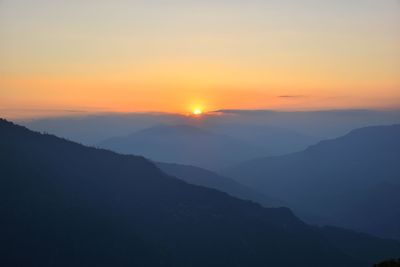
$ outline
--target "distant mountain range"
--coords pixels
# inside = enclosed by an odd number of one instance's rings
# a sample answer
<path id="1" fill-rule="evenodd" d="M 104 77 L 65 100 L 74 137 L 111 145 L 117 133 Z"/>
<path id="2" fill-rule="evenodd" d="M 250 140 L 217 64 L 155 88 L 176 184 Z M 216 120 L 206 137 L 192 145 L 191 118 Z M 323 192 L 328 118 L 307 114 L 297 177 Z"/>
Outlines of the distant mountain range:
<path id="1" fill-rule="evenodd" d="M 220 134 L 226 134 L 232 137 L 249 141 L 255 140 L 257 146 L 265 146 L 272 152 L 278 152 L 278 154 L 295 152 L 307 148 L 302 145 L 310 146 L 321 140 L 340 136 L 353 129 L 373 125 L 384 125 L 400 123 L 400 110 L 345 110 L 292 111 L 256 110 L 221 110 L 204 114 L 200 117 L 195 119 L 193 117 L 180 114 L 158 113 L 103 113 L 74 116 L 67 116 L 20 121 L 20 123 L 35 131 L 48 132 L 83 144 L 94 145 L 106 139 L 125 135 L 160 124 L 175 125 L 188 125 L 195 126 L 208 131 Z"/>
<path id="2" fill-rule="evenodd" d="M 87 147 L 50 135 L 36 133 L 0 119 L 0 159 L 1 165 L 0 194 L 0 211 L 2 215 L 0 231 L 1 266 L 277 266 L 350 266 L 369 266 L 374 262 L 394 257 L 400 254 L 400 243 L 353 233 L 345 230 L 310 227 L 299 220 L 287 208 L 264 208 L 252 202 L 241 200 L 215 190 L 188 184 L 165 174 L 152 163 L 141 157 L 119 155 L 109 151 Z"/>
<path id="3" fill-rule="evenodd" d="M 104 141 L 98 144 L 99 147 L 109 149 L 119 153 L 127 154 L 142 155 L 156 161 L 194 165 L 210 169 L 217 169 L 265 154 L 266 150 L 259 147 L 249 145 L 240 140 L 232 138 L 226 135 L 216 134 L 193 126 L 185 125 L 161 125 L 141 130 L 127 136 L 111 138 Z"/>
<path id="4" fill-rule="evenodd" d="M 324 218 L 320 223 L 327 223 L 341 226 L 385 237 L 400 239 L 400 125 L 359 128 L 342 137 L 318 143 L 301 152 L 281 156 L 260 158 L 239 164 L 225 171 L 225 174 L 248 186 L 258 190 L 270 196 L 278 198 L 291 204 L 293 209 L 310 212 Z"/>

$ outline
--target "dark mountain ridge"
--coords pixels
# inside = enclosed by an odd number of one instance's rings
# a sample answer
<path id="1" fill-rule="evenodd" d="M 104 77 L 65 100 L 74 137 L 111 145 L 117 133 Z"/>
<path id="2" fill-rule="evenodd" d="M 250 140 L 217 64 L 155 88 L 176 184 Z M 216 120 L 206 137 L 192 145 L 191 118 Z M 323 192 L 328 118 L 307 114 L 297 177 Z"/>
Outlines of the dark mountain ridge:
<path id="1" fill-rule="evenodd" d="M 0 124 L 0 151 L 1 173 L 0 188 L 1 236 L 1 266 L 295 266 L 368 266 L 373 262 L 393 257 L 400 251 L 398 242 L 384 241 L 385 247 L 381 249 L 373 242 L 374 254 L 365 259 L 359 256 L 365 248 L 351 254 L 332 244 L 319 228 L 310 227 L 299 220 L 286 208 L 264 208 L 252 202 L 237 199 L 215 190 L 188 184 L 173 177 L 167 176 L 152 163 L 142 157 L 119 155 L 113 152 L 86 147 L 54 136 L 35 133 L 1 119 Z"/>

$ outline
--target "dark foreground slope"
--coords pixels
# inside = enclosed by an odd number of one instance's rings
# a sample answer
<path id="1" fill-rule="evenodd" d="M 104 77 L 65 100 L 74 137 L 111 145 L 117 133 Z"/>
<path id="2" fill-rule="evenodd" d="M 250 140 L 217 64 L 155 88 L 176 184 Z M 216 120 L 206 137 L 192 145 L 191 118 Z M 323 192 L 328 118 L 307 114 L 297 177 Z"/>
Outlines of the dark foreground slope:
<path id="1" fill-rule="evenodd" d="M 124 156 L 107 151 L 89 148 L 52 136 L 35 133 L 5 121 L 0 121 L 0 160 L 1 164 L 0 197 L 0 213 L 2 217 L 0 230 L 1 242 L 1 266 L 342 266 L 369 266 L 370 260 L 360 260 L 356 253 L 350 255 L 331 243 L 318 229 L 309 227 L 300 221 L 287 209 L 267 209 L 253 203 L 236 199 L 218 191 L 192 185 L 168 176 L 142 157 Z M 374 261 L 396 256 L 378 252 Z M 398 244 L 387 242 L 391 249 L 400 251 Z"/>
<path id="2" fill-rule="evenodd" d="M 279 198 L 292 204 L 291 208 L 307 211 L 325 218 L 327 223 L 358 230 L 385 237 L 400 239 L 400 125 L 359 128 L 342 137 L 335 139 L 321 142 L 303 151 L 283 156 L 263 158 L 243 163 L 234 167 L 227 171 L 227 175 L 236 179 L 240 182 L 261 191 L 266 194 Z"/>

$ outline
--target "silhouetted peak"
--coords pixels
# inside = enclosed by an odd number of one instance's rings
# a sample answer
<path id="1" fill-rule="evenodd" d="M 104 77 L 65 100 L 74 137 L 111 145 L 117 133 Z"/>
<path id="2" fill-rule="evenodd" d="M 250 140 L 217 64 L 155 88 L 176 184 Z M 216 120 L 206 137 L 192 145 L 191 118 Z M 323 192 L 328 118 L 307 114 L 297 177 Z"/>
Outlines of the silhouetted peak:
<path id="1" fill-rule="evenodd" d="M 5 119 L 1 118 L 0 119 L 0 125 L 1 127 L 5 127 L 9 126 L 7 127 L 18 126 L 13 123 Z M 21 125 L 20 127 L 22 127 Z"/>
<path id="2" fill-rule="evenodd" d="M 2 118 L 0 118 L 0 127 L 1 131 L 0 134 L 5 131 L 22 132 L 28 133 L 30 132 L 34 133 L 36 132 L 32 131 L 25 127 L 20 125 L 18 125 L 12 122 Z"/>
<path id="3" fill-rule="evenodd" d="M 367 137 L 381 137 L 383 133 L 384 134 L 388 134 L 392 136 L 396 135 L 398 138 L 400 131 L 400 124 L 396 124 L 392 125 L 374 126 L 365 127 L 352 130 L 351 132 L 343 137 L 358 137 L 362 135 L 362 136 Z"/>
<path id="4" fill-rule="evenodd" d="M 343 136 L 334 139 L 326 140 L 320 142 L 307 148 L 306 151 L 314 152 L 323 150 L 328 149 L 332 147 L 337 148 L 341 147 L 349 149 L 350 147 L 355 146 L 360 147 L 361 145 L 368 146 L 376 146 L 384 144 L 396 146 L 400 145 L 400 123 L 395 125 L 379 126 L 372 126 L 355 129 L 351 131 L 347 134 Z"/>

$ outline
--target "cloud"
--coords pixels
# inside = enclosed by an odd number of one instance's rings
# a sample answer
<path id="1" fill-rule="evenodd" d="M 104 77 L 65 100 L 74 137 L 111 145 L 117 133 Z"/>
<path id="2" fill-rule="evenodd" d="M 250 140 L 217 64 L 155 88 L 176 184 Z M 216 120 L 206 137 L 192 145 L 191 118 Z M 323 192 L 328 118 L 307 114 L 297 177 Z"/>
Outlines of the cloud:
<path id="1" fill-rule="evenodd" d="M 277 97 L 281 98 L 302 98 L 307 96 L 304 95 L 281 95 Z"/>

